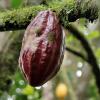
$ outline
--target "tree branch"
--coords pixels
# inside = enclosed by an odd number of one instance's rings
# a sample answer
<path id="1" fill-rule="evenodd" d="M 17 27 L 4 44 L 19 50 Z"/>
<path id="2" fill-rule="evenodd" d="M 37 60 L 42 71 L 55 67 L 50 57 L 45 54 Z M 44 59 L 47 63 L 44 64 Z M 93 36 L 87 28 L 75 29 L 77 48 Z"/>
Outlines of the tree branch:
<path id="1" fill-rule="evenodd" d="M 65 50 L 68 50 L 66 51 L 70 52 L 75 55 L 81 58 L 87 62 L 88 62 L 88 59 L 82 54 L 81 53 L 74 50 L 70 48 L 66 47 Z"/>
<path id="2" fill-rule="evenodd" d="M 85 0 L 83 1 L 88 1 L 88 5 L 87 6 L 87 2 L 84 2 L 80 3 L 80 7 L 78 3 L 72 2 L 67 2 L 66 6 L 63 7 L 63 5 L 55 5 L 57 6 L 53 5 L 55 6 L 52 5 L 52 7 L 47 8 L 47 6 L 44 6 L 42 5 L 30 7 L 22 8 L 15 10 L 5 12 L 1 12 L 0 15 L 0 31 L 18 30 L 25 29 L 26 29 L 27 26 L 30 22 L 37 14 L 39 12 L 42 10 L 45 10 L 50 9 L 56 12 L 59 11 L 58 13 L 57 13 L 60 19 L 62 25 L 65 25 L 70 22 L 77 20 L 79 18 L 84 17 L 92 21 L 93 20 L 97 19 L 98 17 L 98 11 L 97 7 L 93 6 L 97 4 L 94 1 L 93 3 L 91 2 L 96 0 Z M 75 0 L 71 0 L 73 1 Z"/>
<path id="3" fill-rule="evenodd" d="M 32 19 L 33 18 L 34 18 L 39 11 L 46 10 L 47 8 L 41 5 L 42 6 L 35 6 L 31 7 L 21 8 L 16 10 L 4 12 L 0 13 L 0 31 L 5 31 L 14 30 L 25 29 L 28 25 Z"/>
<path id="4" fill-rule="evenodd" d="M 98 18 L 98 8 L 96 4 L 96 0 L 77 0 L 76 7 L 76 9 L 71 11 L 69 15 L 69 19 L 67 20 L 72 21 L 74 21 L 78 19 L 79 18 L 83 18 L 81 17 L 88 19 L 89 21 L 93 21 Z"/>
<path id="5" fill-rule="evenodd" d="M 100 71 L 99 66 L 97 62 L 97 60 L 93 51 L 91 47 L 90 46 L 90 45 L 83 35 L 82 32 L 80 32 L 73 24 L 69 24 L 65 26 L 72 34 L 74 36 L 80 41 L 87 54 L 88 62 L 91 66 L 93 74 L 94 74 L 96 81 L 97 86 L 99 90 L 99 94 L 100 92 L 100 76 L 99 78 L 100 74 Z"/>

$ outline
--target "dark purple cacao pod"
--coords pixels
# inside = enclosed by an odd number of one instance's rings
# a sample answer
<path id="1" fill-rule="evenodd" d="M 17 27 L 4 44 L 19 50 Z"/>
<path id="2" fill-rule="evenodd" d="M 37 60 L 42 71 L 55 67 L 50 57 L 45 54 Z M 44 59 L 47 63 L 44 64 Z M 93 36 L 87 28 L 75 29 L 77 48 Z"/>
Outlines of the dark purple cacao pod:
<path id="1" fill-rule="evenodd" d="M 35 18 L 28 26 L 25 32 L 22 44 L 22 46 L 19 59 L 20 68 L 24 74 L 25 77 L 28 81 L 30 85 L 35 86 L 40 86 L 47 82 L 49 80 L 54 76 L 55 76 L 59 69 L 62 61 L 64 48 L 63 41 L 64 43 L 62 28 L 56 15 L 54 12 L 50 11 L 46 10 L 48 11 L 41 11 Z"/>

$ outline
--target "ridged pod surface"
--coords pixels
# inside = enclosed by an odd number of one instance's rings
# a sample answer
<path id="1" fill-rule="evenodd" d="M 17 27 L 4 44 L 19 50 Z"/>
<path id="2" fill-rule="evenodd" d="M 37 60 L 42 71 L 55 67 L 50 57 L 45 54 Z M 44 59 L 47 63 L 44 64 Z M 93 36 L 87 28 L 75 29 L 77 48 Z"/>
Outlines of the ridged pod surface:
<path id="1" fill-rule="evenodd" d="M 22 42 L 22 46 L 20 54 L 19 61 L 20 68 L 24 74 L 25 77 L 28 81 L 30 85 L 35 86 L 40 86 L 47 82 L 49 80 L 56 75 L 57 72 L 59 71 L 61 63 L 62 63 L 64 48 L 64 44 L 63 46 L 64 41 L 63 36 L 63 31 L 58 19 L 55 13 L 51 11 L 47 10 L 45 11 L 43 11 L 39 12 L 37 16 L 31 22 L 28 26 L 25 32 L 24 37 Z"/>

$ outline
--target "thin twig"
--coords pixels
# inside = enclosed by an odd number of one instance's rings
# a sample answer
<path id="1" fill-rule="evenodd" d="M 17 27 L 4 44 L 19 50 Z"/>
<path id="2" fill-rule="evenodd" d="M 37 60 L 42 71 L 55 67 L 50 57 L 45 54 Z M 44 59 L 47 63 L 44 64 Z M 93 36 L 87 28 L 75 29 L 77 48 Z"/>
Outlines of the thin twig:
<path id="1" fill-rule="evenodd" d="M 69 52 L 70 52 L 75 55 L 81 58 L 87 62 L 88 62 L 88 59 L 81 53 L 72 49 L 68 47 L 65 47 L 65 49 Z"/>

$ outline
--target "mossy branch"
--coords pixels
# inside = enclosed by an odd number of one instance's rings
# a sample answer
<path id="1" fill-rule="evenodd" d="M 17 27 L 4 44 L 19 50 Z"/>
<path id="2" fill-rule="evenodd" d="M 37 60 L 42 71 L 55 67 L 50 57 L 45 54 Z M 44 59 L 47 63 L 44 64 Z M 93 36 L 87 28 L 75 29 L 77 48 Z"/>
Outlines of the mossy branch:
<path id="1" fill-rule="evenodd" d="M 9 11 L 0 13 L 0 31 L 4 31 L 13 30 L 25 29 L 30 22 L 32 18 L 34 18 L 37 13 L 42 10 L 46 10 L 47 8 L 41 5 L 42 6 L 36 6 L 24 8 L 21 8 L 17 10 Z"/>
<path id="2" fill-rule="evenodd" d="M 84 17 L 92 21 L 98 18 L 98 10 L 96 6 L 95 7 L 95 2 L 92 1 L 94 0 L 89 0 L 89 1 L 87 0 L 89 4 L 87 6 L 87 2 L 83 2 L 79 4 L 74 2 L 74 0 L 68 0 L 69 2 L 64 3 L 66 4 L 60 3 L 53 3 L 47 7 L 47 6 L 42 5 L 30 7 L 22 8 L 15 10 L 3 12 L 0 13 L 0 31 L 18 30 L 25 29 L 30 22 L 37 14 L 39 12 L 43 10 L 48 10 L 48 9 L 56 12 L 58 15 L 62 24 L 63 25 L 76 20 L 79 18 Z"/>

